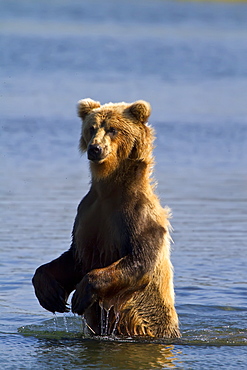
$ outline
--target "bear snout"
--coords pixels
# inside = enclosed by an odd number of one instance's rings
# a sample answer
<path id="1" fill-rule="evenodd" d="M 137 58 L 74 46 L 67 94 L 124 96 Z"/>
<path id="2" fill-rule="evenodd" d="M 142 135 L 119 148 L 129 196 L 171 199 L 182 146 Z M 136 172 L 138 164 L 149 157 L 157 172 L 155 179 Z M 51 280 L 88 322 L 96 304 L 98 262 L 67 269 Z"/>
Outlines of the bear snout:
<path id="1" fill-rule="evenodd" d="M 103 150 L 101 146 L 97 145 L 89 145 L 87 152 L 88 158 L 90 160 L 94 161 L 101 160 L 102 158 Z"/>

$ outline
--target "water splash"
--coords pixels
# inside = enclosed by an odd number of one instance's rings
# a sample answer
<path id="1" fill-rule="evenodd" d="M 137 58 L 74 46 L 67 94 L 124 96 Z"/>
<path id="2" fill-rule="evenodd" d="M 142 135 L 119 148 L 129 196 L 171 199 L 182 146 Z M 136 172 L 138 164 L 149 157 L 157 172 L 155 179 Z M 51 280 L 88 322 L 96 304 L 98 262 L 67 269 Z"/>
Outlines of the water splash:
<path id="1" fill-rule="evenodd" d="M 115 336 L 117 325 L 119 321 L 119 317 L 120 317 L 119 313 L 117 312 L 115 316 L 116 317 L 113 329 L 111 335 L 111 336 Z"/>
<path id="2" fill-rule="evenodd" d="M 106 314 L 105 329 L 105 334 L 107 335 L 108 334 L 109 320 L 109 315 L 111 308 L 110 306 L 110 308 L 106 310 Z"/>
<path id="3" fill-rule="evenodd" d="M 82 315 L 81 318 L 81 329 L 83 334 L 85 334 L 87 331 L 87 326 L 86 321 L 84 317 L 84 315 Z M 75 317 L 77 317 L 75 313 L 74 316 Z"/>
<path id="4" fill-rule="evenodd" d="M 89 336 L 91 333 L 95 335 L 96 334 L 94 330 L 89 326 L 83 314 L 81 317 L 81 324 L 82 332 L 84 335 L 85 336 Z"/>
<path id="5" fill-rule="evenodd" d="M 109 331 L 110 327 L 109 324 L 110 316 L 110 312 L 113 307 L 113 305 L 107 308 L 104 306 L 104 302 L 102 301 L 100 301 L 99 304 L 101 310 L 101 314 L 100 333 L 101 336 L 107 336 L 109 335 Z M 114 326 L 115 328 L 115 323 Z"/>
<path id="6" fill-rule="evenodd" d="M 105 335 L 105 314 L 104 309 L 102 305 L 100 305 L 101 311 L 101 328 L 100 335 L 103 336 Z"/>
<path id="7" fill-rule="evenodd" d="M 107 308 L 104 307 L 103 301 L 99 303 L 101 310 L 101 322 L 100 329 L 101 327 L 100 334 L 102 336 L 114 336 L 116 332 L 117 325 L 119 320 L 119 313 L 115 313 L 114 311 L 115 320 L 112 331 L 110 332 L 112 325 L 110 325 L 110 313 L 114 308 L 114 306 L 113 305 Z"/>
<path id="8" fill-rule="evenodd" d="M 63 319 L 66 333 L 68 333 L 68 328 L 67 319 L 65 314 L 63 314 Z"/>
<path id="9" fill-rule="evenodd" d="M 52 314 L 55 315 L 53 317 L 54 331 L 57 331 L 57 327 L 58 323 L 57 322 L 57 318 L 56 313 Z"/>

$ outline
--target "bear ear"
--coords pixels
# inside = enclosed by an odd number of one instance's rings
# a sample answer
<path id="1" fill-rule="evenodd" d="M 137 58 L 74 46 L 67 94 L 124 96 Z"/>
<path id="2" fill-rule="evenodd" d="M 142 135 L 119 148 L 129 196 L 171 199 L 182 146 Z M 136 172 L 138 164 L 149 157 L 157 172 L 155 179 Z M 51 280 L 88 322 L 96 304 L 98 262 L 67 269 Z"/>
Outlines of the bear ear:
<path id="1" fill-rule="evenodd" d="M 151 106 L 148 102 L 141 100 L 140 100 L 131 104 L 128 108 L 129 113 L 137 120 L 142 123 L 147 123 L 147 121 L 151 113 Z"/>
<path id="2" fill-rule="evenodd" d="M 87 99 L 83 99 L 78 102 L 77 108 L 78 112 L 78 116 L 83 119 L 87 116 L 86 115 L 90 113 L 93 109 L 101 107 L 100 102 L 92 100 L 93 99 L 87 98 Z"/>

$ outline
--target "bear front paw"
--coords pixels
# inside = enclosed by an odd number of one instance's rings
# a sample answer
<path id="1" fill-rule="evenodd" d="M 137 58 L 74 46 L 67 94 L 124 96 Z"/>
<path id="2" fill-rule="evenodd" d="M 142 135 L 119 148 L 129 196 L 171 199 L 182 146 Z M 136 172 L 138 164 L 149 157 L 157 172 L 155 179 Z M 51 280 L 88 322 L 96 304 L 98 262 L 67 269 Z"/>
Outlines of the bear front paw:
<path id="1" fill-rule="evenodd" d="M 72 298 L 72 311 L 73 313 L 77 313 L 79 315 L 83 315 L 83 314 L 87 308 L 88 308 L 96 301 L 97 297 L 97 296 L 93 287 L 93 285 L 89 280 L 87 274 L 78 285 L 77 284 L 76 290 Z"/>
<path id="2" fill-rule="evenodd" d="M 53 277 L 49 275 L 45 272 L 42 266 L 36 270 L 35 274 L 32 279 L 32 281 L 35 291 L 35 293 L 42 307 L 49 311 L 53 313 L 58 312 L 62 313 L 69 312 L 69 308 L 67 304 L 67 295 L 64 289 Z"/>

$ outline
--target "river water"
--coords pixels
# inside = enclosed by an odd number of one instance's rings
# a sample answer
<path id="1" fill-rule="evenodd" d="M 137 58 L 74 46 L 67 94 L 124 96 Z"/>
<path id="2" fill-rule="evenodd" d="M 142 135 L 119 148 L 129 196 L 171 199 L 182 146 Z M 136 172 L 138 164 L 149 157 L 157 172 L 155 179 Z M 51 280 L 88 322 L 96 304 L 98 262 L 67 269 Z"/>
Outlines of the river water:
<path id="1" fill-rule="evenodd" d="M 194 3 L 170 1 L 128 1 L 108 0 L 102 1 L 52 0 L 0 0 L 0 105 L 0 226 L 0 369 L 246 369 L 247 357 L 247 137 L 247 3 Z M 104 103 L 145 99 L 152 104 L 153 112 L 150 120 L 157 133 L 155 154 L 156 158 L 155 176 L 159 184 L 157 190 L 163 204 L 173 209 L 173 237 L 172 260 L 175 270 L 176 307 L 180 320 L 182 339 L 174 341 L 135 341 L 130 338 L 122 340 L 113 337 L 92 339 L 82 335 L 83 320 L 71 314 L 54 316 L 40 307 L 34 295 L 31 278 L 36 267 L 58 256 L 69 247 L 71 231 L 78 203 L 88 189 L 90 180 L 87 160 L 78 153 L 80 122 L 76 115 L 76 101 L 89 96 Z"/>

